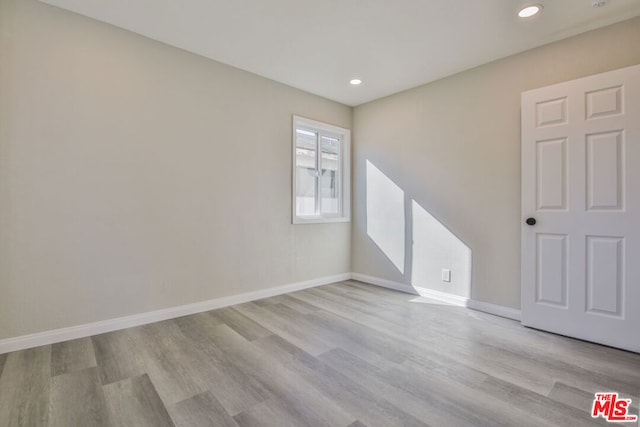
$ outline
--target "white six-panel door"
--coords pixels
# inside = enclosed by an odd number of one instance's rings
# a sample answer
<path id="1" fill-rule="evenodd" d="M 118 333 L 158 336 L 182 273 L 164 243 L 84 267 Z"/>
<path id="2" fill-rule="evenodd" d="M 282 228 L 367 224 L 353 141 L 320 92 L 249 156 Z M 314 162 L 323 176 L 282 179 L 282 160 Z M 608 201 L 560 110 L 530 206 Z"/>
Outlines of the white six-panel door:
<path id="1" fill-rule="evenodd" d="M 522 323 L 528 326 L 634 351 L 640 352 L 640 65 L 525 92 L 522 96 Z"/>

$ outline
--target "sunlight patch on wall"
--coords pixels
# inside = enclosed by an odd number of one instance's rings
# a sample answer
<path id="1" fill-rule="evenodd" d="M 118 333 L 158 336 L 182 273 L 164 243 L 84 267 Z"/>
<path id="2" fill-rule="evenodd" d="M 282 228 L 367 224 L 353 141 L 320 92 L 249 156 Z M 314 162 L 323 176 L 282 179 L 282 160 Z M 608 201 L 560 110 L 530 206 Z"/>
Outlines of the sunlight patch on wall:
<path id="1" fill-rule="evenodd" d="M 375 166 L 367 160 L 366 165 L 366 202 L 367 234 L 375 243 L 398 270 L 402 274 L 404 273 L 405 253 L 405 223 L 404 200 L 404 191 Z"/>
<path id="2" fill-rule="evenodd" d="M 440 222 L 414 200 L 412 200 L 412 217 L 413 221 L 412 228 L 413 241 L 412 254 L 411 284 L 414 286 L 439 289 L 445 287 L 463 291 L 466 297 L 470 296 L 470 287 L 472 254 L 471 249 Z M 452 273 L 450 283 L 443 284 L 442 279 L 442 268 L 450 269 Z"/>

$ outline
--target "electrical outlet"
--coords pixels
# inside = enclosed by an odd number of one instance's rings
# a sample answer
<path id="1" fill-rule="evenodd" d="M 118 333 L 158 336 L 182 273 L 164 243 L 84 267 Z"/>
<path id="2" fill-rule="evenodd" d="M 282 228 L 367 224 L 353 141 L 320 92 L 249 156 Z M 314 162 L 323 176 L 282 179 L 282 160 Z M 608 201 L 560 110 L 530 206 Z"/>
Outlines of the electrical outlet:
<path id="1" fill-rule="evenodd" d="M 442 269 L 442 281 L 445 282 L 451 282 L 451 270 L 449 269 Z"/>

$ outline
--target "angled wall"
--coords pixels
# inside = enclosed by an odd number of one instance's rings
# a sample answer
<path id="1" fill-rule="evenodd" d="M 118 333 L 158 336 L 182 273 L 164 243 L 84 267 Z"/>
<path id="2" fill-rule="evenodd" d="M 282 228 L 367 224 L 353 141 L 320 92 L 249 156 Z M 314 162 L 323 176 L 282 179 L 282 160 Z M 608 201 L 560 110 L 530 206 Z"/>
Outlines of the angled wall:
<path id="1" fill-rule="evenodd" d="M 520 93 L 526 90 L 640 63 L 640 17 L 586 33 L 481 66 L 436 82 L 356 107 L 354 113 L 354 190 L 352 246 L 352 269 L 356 273 L 472 298 L 479 301 L 515 308 L 520 305 Z M 381 209 L 370 202 L 381 197 L 390 201 Z M 441 281 L 442 269 L 451 269 L 451 282 Z M 397 195 L 384 196 L 385 190 Z"/>

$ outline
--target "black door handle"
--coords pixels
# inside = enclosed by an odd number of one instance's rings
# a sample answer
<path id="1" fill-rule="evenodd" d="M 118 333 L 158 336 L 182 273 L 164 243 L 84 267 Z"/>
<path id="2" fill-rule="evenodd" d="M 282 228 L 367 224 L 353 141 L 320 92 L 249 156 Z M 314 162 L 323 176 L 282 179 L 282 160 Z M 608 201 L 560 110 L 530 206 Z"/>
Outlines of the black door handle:
<path id="1" fill-rule="evenodd" d="M 530 226 L 534 226 L 537 222 L 535 218 L 531 217 L 529 218 L 527 218 L 525 222 L 526 222 L 526 224 Z"/>

